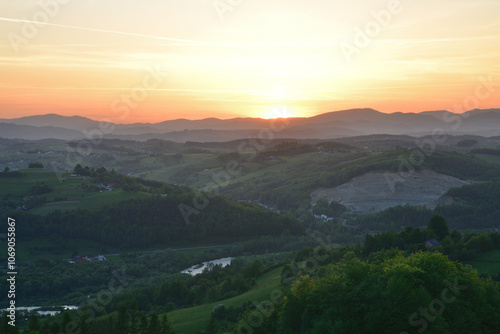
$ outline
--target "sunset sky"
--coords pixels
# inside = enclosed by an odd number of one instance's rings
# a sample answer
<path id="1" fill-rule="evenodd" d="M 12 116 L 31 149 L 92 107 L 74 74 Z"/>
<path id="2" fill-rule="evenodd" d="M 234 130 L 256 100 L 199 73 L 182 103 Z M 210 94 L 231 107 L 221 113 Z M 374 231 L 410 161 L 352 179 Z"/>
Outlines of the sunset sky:
<path id="1" fill-rule="evenodd" d="M 239 117 L 310 116 L 335 110 L 370 107 L 383 112 L 418 112 L 428 110 L 450 110 L 476 92 L 481 78 L 500 83 L 500 0 L 459 1 L 455 0 L 382 1 L 292 0 L 57 0 L 0 0 L 0 118 L 11 118 L 37 114 L 81 115 L 98 120 L 106 119 L 117 123 L 154 122 L 179 118 L 198 119 L 210 117 L 226 118 Z M 500 107 L 500 84 L 490 97 L 479 99 L 478 108 Z M 367 32 L 369 41 L 359 37 Z M 49 4 L 44 10 L 39 3 Z M 29 21 L 46 22 L 34 24 Z"/>

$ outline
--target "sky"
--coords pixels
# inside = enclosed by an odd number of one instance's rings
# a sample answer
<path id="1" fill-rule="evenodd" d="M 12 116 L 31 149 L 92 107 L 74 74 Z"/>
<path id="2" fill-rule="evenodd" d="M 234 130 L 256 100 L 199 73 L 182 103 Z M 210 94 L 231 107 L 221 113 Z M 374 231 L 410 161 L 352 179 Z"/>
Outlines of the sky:
<path id="1" fill-rule="evenodd" d="M 482 109 L 500 107 L 500 20 L 500 0 L 384 0 L 358 0 L 348 1 L 326 0 L 154 0 L 0 0 L 0 119 L 52 113 L 81 116 L 118 123 L 153 122 L 182 118 L 188 119 L 250 117 L 306 117 L 331 111 L 355 108 L 372 108 L 384 112 L 418 112 L 430 110 L 447 110 L 459 112 L 468 107 Z"/>

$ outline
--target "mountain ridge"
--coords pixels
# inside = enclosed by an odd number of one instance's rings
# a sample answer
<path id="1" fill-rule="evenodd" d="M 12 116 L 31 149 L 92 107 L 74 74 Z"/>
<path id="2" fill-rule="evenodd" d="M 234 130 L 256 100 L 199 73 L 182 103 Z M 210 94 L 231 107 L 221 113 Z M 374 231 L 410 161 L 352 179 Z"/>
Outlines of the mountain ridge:
<path id="1" fill-rule="evenodd" d="M 141 141 L 156 138 L 180 142 L 191 141 L 226 141 L 256 136 L 261 132 L 272 132 L 273 138 L 326 139 L 375 134 L 407 134 L 415 136 L 427 135 L 439 130 L 447 133 L 494 136 L 500 134 L 500 109 L 475 109 L 459 114 L 444 110 L 428 111 L 417 113 L 384 113 L 371 108 L 359 108 L 333 111 L 309 117 L 292 117 L 284 119 L 269 119 L 246 117 L 239 117 L 227 119 L 209 118 L 194 120 L 182 119 L 170 120 L 154 123 L 111 124 L 109 133 L 105 133 L 103 123 L 83 116 L 65 116 L 56 114 L 36 115 L 10 119 L 0 119 L 0 137 L 8 138 L 37 139 L 53 138 L 66 140 L 88 138 L 90 133 L 102 135 L 107 138 L 128 139 Z"/>

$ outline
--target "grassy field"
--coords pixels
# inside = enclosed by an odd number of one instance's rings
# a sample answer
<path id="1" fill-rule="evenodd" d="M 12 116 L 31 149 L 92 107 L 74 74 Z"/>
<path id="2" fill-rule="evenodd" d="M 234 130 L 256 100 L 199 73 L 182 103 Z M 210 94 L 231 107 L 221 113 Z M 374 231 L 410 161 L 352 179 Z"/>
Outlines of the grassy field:
<path id="1" fill-rule="evenodd" d="M 71 176 L 67 173 L 56 172 L 44 169 L 26 169 L 20 171 L 24 177 L 0 178 L 0 198 L 3 198 L 16 201 L 20 206 L 28 203 L 27 197 L 31 195 L 33 186 L 38 182 L 44 182 L 54 190 L 40 196 L 45 197 L 46 203 L 34 207 L 28 211 L 37 214 L 46 214 L 56 210 L 71 210 L 76 208 L 95 210 L 107 205 L 134 198 L 138 199 L 147 197 L 149 194 L 142 192 L 126 192 L 120 189 L 104 190 L 101 192 L 83 190 L 82 186 L 96 185 L 95 181 L 86 178 Z"/>
<path id="2" fill-rule="evenodd" d="M 247 301 L 256 301 L 259 303 L 271 299 L 271 293 L 280 286 L 280 276 L 282 268 L 277 268 L 265 274 L 258 279 L 255 286 L 249 291 L 241 295 L 235 297 L 220 301 L 189 308 L 177 310 L 167 313 L 173 327 L 177 334 L 193 334 L 202 330 L 205 328 L 211 313 L 214 307 L 220 304 L 224 304 L 227 307 L 233 306 L 236 307 Z"/>
<path id="3" fill-rule="evenodd" d="M 478 257 L 471 261 L 464 262 L 471 265 L 478 270 L 479 274 L 487 274 L 492 276 L 496 276 L 500 274 L 500 250 L 495 250 L 480 254 Z"/>
<path id="4" fill-rule="evenodd" d="M 41 169 L 28 169 L 19 171 L 24 174 L 24 177 L 8 178 L 0 178 L 0 197 L 9 196 L 13 196 L 17 197 L 29 195 L 34 184 L 38 182 L 45 182 L 50 185 L 55 185 L 59 183 L 59 180 L 55 172 L 47 170 Z"/>

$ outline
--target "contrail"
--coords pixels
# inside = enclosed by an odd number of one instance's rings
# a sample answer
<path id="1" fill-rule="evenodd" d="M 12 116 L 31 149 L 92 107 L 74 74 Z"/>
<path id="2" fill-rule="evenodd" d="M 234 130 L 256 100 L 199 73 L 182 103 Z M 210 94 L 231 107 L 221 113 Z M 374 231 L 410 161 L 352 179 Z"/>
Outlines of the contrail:
<path id="1" fill-rule="evenodd" d="M 0 21 L 19 23 L 30 23 L 38 25 L 43 25 L 88 31 L 99 32 L 122 35 L 139 37 L 176 42 L 185 43 L 190 45 L 207 46 L 225 46 L 229 47 L 262 46 L 309 46 L 313 45 L 326 46 L 330 46 L 335 43 L 329 42 L 268 42 L 246 43 L 217 43 L 205 42 L 194 40 L 165 37 L 135 33 L 93 28 L 67 25 L 44 22 L 40 22 L 31 20 L 7 18 L 0 17 Z"/>
<path id="2" fill-rule="evenodd" d="M 153 39 L 164 40 L 178 42 L 193 44 L 202 45 L 214 45 L 213 43 L 209 43 L 193 40 L 182 39 L 165 37 L 150 35 L 134 33 L 125 32 L 109 30 L 84 27 L 75 26 L 35 21 L 22 19 L 18 19 L 6 18 L 0 17 L 0 21 L 12 22 L 17 23 L 31 23 L 39 25 L 43 25 L 59 27 L 74 29 L 90 31 L 124 35 L 131 36 L 143 37 Z"/>

